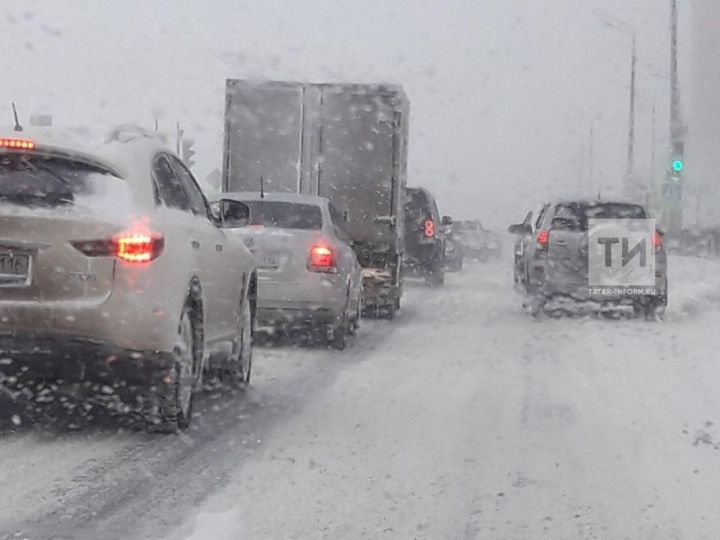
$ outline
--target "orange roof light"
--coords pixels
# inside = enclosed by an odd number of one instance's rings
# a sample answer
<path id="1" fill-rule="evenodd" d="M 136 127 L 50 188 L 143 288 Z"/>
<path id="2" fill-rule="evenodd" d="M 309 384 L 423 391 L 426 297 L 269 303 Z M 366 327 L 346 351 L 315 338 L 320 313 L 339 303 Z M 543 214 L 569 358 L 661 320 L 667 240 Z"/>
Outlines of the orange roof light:
<path id="1" fill-rule="evenodd" d="M 31 140 L 27 139 L 5 138 L 0 138 L 0 148 L 18 149 L 25 150 L 32 150 L 36 148 L 35 142 Z"/>

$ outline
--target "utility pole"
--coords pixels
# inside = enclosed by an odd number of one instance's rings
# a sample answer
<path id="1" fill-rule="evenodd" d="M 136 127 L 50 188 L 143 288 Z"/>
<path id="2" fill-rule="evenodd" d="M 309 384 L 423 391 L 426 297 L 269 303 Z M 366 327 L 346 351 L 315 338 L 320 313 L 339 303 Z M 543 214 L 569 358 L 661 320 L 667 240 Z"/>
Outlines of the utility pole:
<path id="1" fill-rule="evenodd" d="M 670 41 L 670 133 L 672 160 L 676 163 L 678 159 L 682 164 L 684 153 L 684 129 L 681 114 L 680 95 L 678 69 L 678 7 L 677 0 L 671 0 Z M 670 233 L 678 233 L 682 226 L 682 177 L 679 175 L 679 185 L 670 204 L 667 205 L 667 225 Z"/>
<path id="2" fill-rule="evenodd" d="M 678 79 L 678 15 L 677 0 L 671 0 L 671 53 L 670 60 L 671 108 L 670 112 L 671 118 L 671 139 L 673 142 L 680 139 L 682 128 L 680 114 L 680 97 Z"/>
<path id="3" fill-rule="evenodd" d="M 588 172 L 588 182 L 589 192 L 591 192 L 593 188 L 594 176 L 594 121 L 591 121 L 590 126 L 589 154 L 588 159 L 589 159 Z"/>
<path id="4" fill-rule="evenodd" d="M 636 103 L 636 82 L 637 60 L 637 40 L 635 31 L 633 28 L 632 37 L 632 48 L 630 89 L 629 124 L 628 145 L 627 168 L 626 189 L 630 195 L 634 196 L 637 189 L 634 176 L 635 170 L 635 125 Z"/>
<path id="5" fill-rule="evenodd" d="M 637 88 L 637 32 L 633 26 L 623 21 L 606 17 L 601 21 L 605 26 L 628 35 L 632 38 L 632 42 L 630 72 L 630 92 L 628 137 L 627 160 L 627 168 L 624 181 L 624 190 L 627 196 L 635 198 L 638 193 L 635 176 L 635 139 Z"/>
<path id="6" fill-rule="evenodd" d="M 176 123 L 176 154 L 179 155 L 181 154 L 181 145 L 183 140 L 184 132 L 179 121 L 177 122 Z"/>
<path id="7" fill-rule="evenodd" d="M 656 188 L 657 179 L 655 178 L 656 170 L 656 139 L 657 141 L 656 128 L 657 117 L 656 110 L 656 104 L 654 101 L 652 108 L 652 127 L 651 138 L 652 142 L 651 147 L 650 179 L 650 187 L 653 192 Z"/>

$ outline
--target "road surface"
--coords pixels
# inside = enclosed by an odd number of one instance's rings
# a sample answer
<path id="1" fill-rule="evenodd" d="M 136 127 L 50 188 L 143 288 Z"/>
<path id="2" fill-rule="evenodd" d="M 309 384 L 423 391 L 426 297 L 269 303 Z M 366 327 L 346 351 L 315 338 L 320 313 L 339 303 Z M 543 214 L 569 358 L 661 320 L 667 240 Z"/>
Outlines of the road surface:
<path id="1" fill-rule="evenodd" d="M 515 539 L 680 539 L 716 538 L 720 525 L 717 496 L 720 479 L 720 374 L 717 331 L 720 321 L 720 264 L 675 257 L 670 268 L 671 305 L 665 322 L 570 316 L 533 321 L 524 314 L 504 262 L 470 265 L 464 273 L 450 275 L 443 290 L 409 285 L 401 315 L 394 321 L 367 321 L 353 345 L 343 352 L 305 348 L 259 348 L 252 387 L 246 392 L 207 391 L 199 397 L 198 416 L 190 430 L 181 436 L 149 435 L 102 418 L 91 422 L 38 417 L 33 428 L 25 418 L 16 428 L 8 411 L 0 440 L 0 538 L 53 538 L 294 539 L 336 538 Z"/>

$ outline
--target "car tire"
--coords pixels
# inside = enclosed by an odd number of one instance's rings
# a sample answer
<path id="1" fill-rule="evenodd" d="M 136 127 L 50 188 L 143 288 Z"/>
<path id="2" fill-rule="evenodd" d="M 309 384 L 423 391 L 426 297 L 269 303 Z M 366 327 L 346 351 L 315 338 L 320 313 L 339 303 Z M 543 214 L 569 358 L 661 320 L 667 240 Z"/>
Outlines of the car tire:
<path id="1" fill-rule="evenodd" d="M 344 314 L 341 320 L 332 330 L 332 337 L 329 341 L 330 346 L 334 349 L 338 350 L 342 350 L 346 349 L 348 337 L 350 333 L 349 328 L 350 325 L 348 316 Z"/>
<path id="2" fill-rule="evenodd" d="M 147 419 L 151 430 L 166 433 L 174 433 L 188 428 L 192 417 L 192 413 L 195 387 L 201 362 L 202 350 L 202 339 L 197 310 L 193 308 L 192 303 L 188 302 L 181 313 L 176 338 L 176 343 L 173 350 L 173 361 L 170 372 L 157 388 L 155 395 L 155 402 L 156 406 Z"/>
<path id="3" fill-rule="evenodd" d="M 652 301 L 645 305 L 644 314 L 645 320 L 650 321 L 660 321 L 664 320 L 666 306 L 664 302 L 660 301 Z"/>
<path id="4" fill-rule="evenodd" d="M 355 311 L 354 315 L 351 320 L 350 327 L 350 335 L 355 335 L 360 327 L 360 321 L 362 317 L 362 303 L 361 294 L 359 294 Z"/>
<path id="5" fill-rule="evenodd" d="M 255 318 L 252 309 L 252 305 L 250 295 L 246 292 L 243 297 L 238 316 L 238 330 L 231 362 L 228 368 L 229 376 L 231 383 L 239 386 L 250 384 L 253 362 Z"/>
<path id="6" fill-rule="evenodd" d="M 348 314 L 350 300 L 349 289 L 348 291 L 345 306 L 339 319 L 332 328 L 331 337 L 329 343 L 331 347 L 337 350 L 344 350 L 347 345 L 347 340 L 352 331 L 352 321 Z"/>

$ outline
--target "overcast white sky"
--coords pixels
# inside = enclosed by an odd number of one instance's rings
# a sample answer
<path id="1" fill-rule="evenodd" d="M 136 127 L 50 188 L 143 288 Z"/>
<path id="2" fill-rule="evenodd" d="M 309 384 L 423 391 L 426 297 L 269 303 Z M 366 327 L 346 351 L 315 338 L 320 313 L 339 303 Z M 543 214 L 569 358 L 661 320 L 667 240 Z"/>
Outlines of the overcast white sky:
<path id="1" fill-rule="evenodd" d="M 0 115 L 10 119 L 9 101 L 15 100 L 23 113 L 52 111 L 58 125 L 80 125 L 103 129 L 127 121 L 151 125 L 155 114 L 168 130 L 179 119 L 198 141 L 198 175 L 202 177 L 219 165 L 224 81 L 225 77 L 386 82 L 403 83 L 411 101 L 411 183 L 427 185 L 436 193 L 443 211 L 461 217 L 478 216 L 497 226 L 518 218 L 531 203 L 578 184 L 581 166 L 587 175 L 588 133 L 591 120 L 595 120 L 595 177 L 607 185 L 618 184 L 624 172 L 627 129 L 630 37 L 603 25 L 602 20 L 612 16 L 637 28 L 641 69 L 638 136 L 638 170 L 649 171 L 651 108 L 657 102 L 659 129 L 664 134 L 667 118 L 667 82 L 651 74 L 651 66 L 667 71 L 667 36 L 669 0 L 348 0 L 218 0 L 214 1 L 162 0 L 41 0 L 3 3 L 0 9 L 0 45 L 4 52 Z"/>

